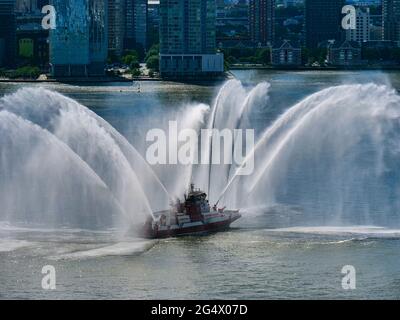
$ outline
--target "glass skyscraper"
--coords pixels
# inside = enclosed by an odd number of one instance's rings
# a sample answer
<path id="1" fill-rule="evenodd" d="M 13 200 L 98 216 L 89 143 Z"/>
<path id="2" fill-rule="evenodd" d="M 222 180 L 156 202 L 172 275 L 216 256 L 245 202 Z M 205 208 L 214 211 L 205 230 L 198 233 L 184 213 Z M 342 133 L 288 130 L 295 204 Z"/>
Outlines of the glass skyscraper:
<path id="1" fill-rule="evenodd" d="M 126 0 L 126 15 L 125 19 L 126 23 L 125 36 L 125 49 L 133 49 L 138 46 L 140 46 L 144 49 L 147 48 L 147 24 L 148 0 Z"/>
<path id="2" fill-rule="evenodd" d="M 211 76 L 223 72 L 223 54 L 216 54 L 216 2 L 212 0 L 160 0 L 160 72 L 162 77 L 175 78 L 184 77 Z"/>
<path id="3" fill-rule="evenodd" d="M 81 76 L 100 75 L 104 74 L 104 66 L 107 56 L 107 0 L 52 0 L 52 4 L 55 8 L 57 13 L 56 28 L 50 31 L 50 60 L 53 76 L 57 77 L 70 76 L 80 77 Z"/>
<path id="4" fill-rule="evenodd" d="M 89 57 L 90 61 L 89 68 L 89 75 L 104 75 L 104 70 L 105 62 L 107 58 L 108 54 L 108 13 L 107 0 L 89 0 L 89 13 L 90 17 L 89 34 Z"/>
<path id="5" fill-rule="evenodd" d="M 126 25 L 126 0 L 108 0 L 108 48 L 111 53 L 117 56 L 121 56 L 123 52 L 124 48 L 125 33 Z"/>

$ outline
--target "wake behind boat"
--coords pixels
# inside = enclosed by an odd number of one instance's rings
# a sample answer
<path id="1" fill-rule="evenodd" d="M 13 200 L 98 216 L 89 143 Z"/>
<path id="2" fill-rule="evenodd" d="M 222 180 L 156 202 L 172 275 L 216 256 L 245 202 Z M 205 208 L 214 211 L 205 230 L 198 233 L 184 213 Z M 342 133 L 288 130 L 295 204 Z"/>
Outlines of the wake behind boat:
<path id="1" fill-rule="evenodd" d="M 147 221 L 141 233 L 146 238 L 163 238 L 188 235 L 194 235 L 205 234 L 225 230 L 229 228 L 231 223 L 235 221 L 241 217 L 239 210 L 227 210 L 224 208 L 217 208 L 217 204 L 211 208 L 207 199 L 207 194 L 199 189 L 195 189 L 191 183 L 190 190 L 185 196 L 185 201 L 181 202 L 179 199 L 171 205 L 170 210 L 154 213 L 155 219 L 151 218 Z"/>

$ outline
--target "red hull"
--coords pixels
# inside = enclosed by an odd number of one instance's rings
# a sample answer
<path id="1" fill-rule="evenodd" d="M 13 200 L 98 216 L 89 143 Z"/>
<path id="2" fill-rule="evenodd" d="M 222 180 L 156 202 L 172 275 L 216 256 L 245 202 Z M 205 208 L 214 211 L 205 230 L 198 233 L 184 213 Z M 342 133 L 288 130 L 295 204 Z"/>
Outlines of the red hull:
<path id="1" fill-rule="evenodd" d="M 148 238 L 165 238 L 181 236 L 195 235 L 211 233 L 225 230 L 229 228 L 231 223 L 238 219 L 240 216 L 228 219 L 224 221 L 215 222 L 211 223 L 207 223 L 195 226 L 176 228 L 178 229 L 156 230 L 149 230 L 145 236 Z"/>

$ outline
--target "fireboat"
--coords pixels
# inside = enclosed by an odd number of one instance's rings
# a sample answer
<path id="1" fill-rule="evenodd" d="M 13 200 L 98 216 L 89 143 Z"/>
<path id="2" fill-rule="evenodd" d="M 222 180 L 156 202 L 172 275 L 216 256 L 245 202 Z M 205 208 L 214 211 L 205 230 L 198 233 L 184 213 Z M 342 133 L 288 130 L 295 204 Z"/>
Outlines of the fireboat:
<path id="1" fill-rule="evenodd" d="M 207 199 L 207 194 L 199 189 L 195 188 L 194 184 L 191 184 L 188 192 L 184 197 L 186 201 L 182 202 L 178 199 L 171 203 L 171 209 L 154 213 L 154 218 L 152 217 L 147 220 L 142 231 L 142 237 L 154 239 L 182 236 L 207 234 L 225 230 L 229 228 L 232 223 L 241 217 L 239 210 L 226 210 L 226 207 L 218 208 L 216 204 L 211 208 Z"/>

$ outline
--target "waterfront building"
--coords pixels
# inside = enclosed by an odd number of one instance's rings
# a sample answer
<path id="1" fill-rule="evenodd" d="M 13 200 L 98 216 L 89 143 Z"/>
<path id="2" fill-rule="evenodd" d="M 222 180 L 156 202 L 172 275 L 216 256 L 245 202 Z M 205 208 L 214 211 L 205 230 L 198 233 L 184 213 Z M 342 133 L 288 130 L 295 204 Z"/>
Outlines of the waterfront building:
<path id="1" fill-rule="evenodd" d="M 362 64 L 361 55 L 361 47 L 358 42 L 346 40 L 342 43 L 335 41 L 330 42 L 328 49 L 328 63 L 335 66 L 339 66 L 343 67 L 348 66 L 356 66 Z"/>
<path id="2" fill-rule="evenodd" d="M 105 65 L 108 55 L 108 11 L 107 0 L 89 0 L 89 9 L 88 13 L 90 22 L 89 27 L 89 76 L 101 76 L 105 74 Z"/>
<path id="3" fill-rule="evenodd" d="M 305 24 L 306 46 L 309 48 L 317 48 L 319 44 L 329 40 L 334 40 L 340 42 L 343 40 L 344 36 L 343 37 L 344 31 L 341 26 L 342 18 L 342 9 L 345 4 L 345 0 L 305 0 Z"/>
<path id="4" fill-rule="evenodd" d="M 274 23 L 275 25 L 275 0 L 250 0 L 249 5 L 249 22 L 250 36 L 252 41 L 259 44 L 259 46 L 266 46 L 271 45 L 274 40 L 275 32 Z"/>
<path id="5" fill-rule="evenodd" d="M 394 41 L 398 43 L 398 47 L 400 44 L 400 0 L 382 0 L 383 14 L 382 13 L 383 35 L 383 40 Z"/>
<path id="6" fill-rule="evenodd" d="M 216 52 L 216 29 L 215 25 L 216 17 L 216 2 L 211 0 L 160 0 L 160 73 L 162 77 L 169 78 L 195 78 L 203 76 L 208 77 L 219 75 L 224 71 L 224 63 L 223 54 Z"/>
<path id="7" fill-rule="evenodd" d="M 230 5 L 221 4 L 220 7 L 217 7 L 216 30 L 217 43 L 231 40 L 235 40 L 237 41 L 242 40 L 246 41 L 250 39 L 249 30 L 249 7 L 247 3 L 238 2 Z"/>
<path id="8" fill-rule="evenodd" d="M 300 66 L 302 63 L 301 46 L 297 43 L 286 40 L 275 43 L 271 49 L 271 64 L 274 66 Z"/>
<path id="9" fill-rule="evenodd" d="M 155 44 L 159 42 L 159 20 L 160 22 L 159 15 L 159 2 L 149 2 L 148 5 L 147 27 L 148 32 L 147 41 L 147 46 L 150 47 Z"/>
<path id="10" fill-rule="evenodd" d="M 363 57 L 367 62 L 371 64 L 385 66 L 383 65 L 389 66 L 398 65 L 399 63 L 398 59 L 395 54 L 396 54 L 398 47 L 398 43 L 394 41 L 386 40 L 382 40 L 378 41 L 370 41 L 362 43 Z"/>
<path id="11" fill-rule="evenodd" d="M 103 75 L 105 62 L 107 58 L 107 0 L 53 0 L 51 4 L 55 7 L 57 14 L 57 28 L 50 31 L 50 60 L 53 77 L 77 77 L 97 75 Z"/>
<path id="12" fill-rule="evenodd" d="M 125 35 L 126 25 L 126 0 L 108 0 L 108 48 L 110 55 L 118 56 L 118 57 L 122 55 L 124 48 Z"/>
<path id="13" fill-rule="evenodd" d="M 364 7 L 357 7 L 356 10 L 356 29 L 352 29 L 346 30 L 346 40 L 353 41 L 355 41 L 361 44 L 362 43 L 368 41 L 370 41 L 370 36 L 371 32 L 370 28 L 371 24 L 370 14 L 370 10 L 368 7 L 362 8 Z"/>
<path id="14" fill-rule="evenodd" d="M 124 49 L 132 49 L 140 47 L 142 49 L 147 49 L 148 19 L 148 0 L 126 0 L 126 15 L 125 20 L 126 24 L 125 29 L 125 36 Z"/>
<path id="15" fill-rule="evenodd" d="M 12 66 L 15 60 L 16 48 L 16 27 L 15 4 L 15 0 L 0 0 L 0 66 Z"/>
<path id="16" fill-rule="evenodd" d="M 41 24 L 43 16 L 39 11 L 35 10 L 32 12 L 25 12 L 17 14 L 16 23 L 17 56 L 21 59 L 28 59 L 34 64 L 40 67 L 46 71 L 48 71 L 49 57 L 49 30 L 43 29 Z"/>
<path id="17" fill-rule="evenodd" d="M 148 26 L 148 0 L 108 0 L 108 37 L 109 41 L 108 48 L 110 54 L 114 56 L 119 57 L 123 55 L 124 50 L 137 49 L 143 50 L 147 48 Z"/>

